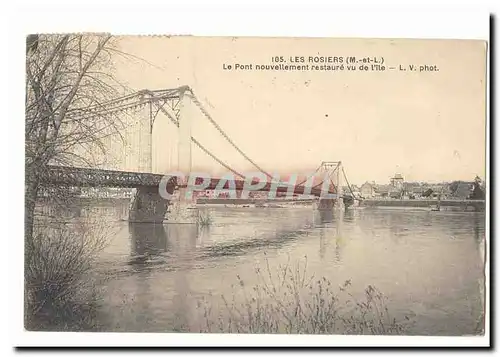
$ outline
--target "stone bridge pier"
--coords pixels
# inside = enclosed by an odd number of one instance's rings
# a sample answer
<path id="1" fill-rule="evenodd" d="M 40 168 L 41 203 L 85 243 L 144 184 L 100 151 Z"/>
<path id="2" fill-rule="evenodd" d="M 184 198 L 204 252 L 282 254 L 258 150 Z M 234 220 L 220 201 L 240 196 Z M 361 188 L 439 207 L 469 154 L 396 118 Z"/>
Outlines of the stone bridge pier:
<path id="1" fill-rule="evenodd" d="M 326 199 L 322 199 L 320 198 L 317 203 L 316 209 L 321 211 L 332 210 L 337 206 L 337 199 L 329 199 L 331 198 Z"/>
<path id="2" fill-rule="evenodd" d="M 134 197 L 131 200 L 129 211 L 129 221 L 137 223 L 162 223 L 165 218 L 170 202 L 159 195 L 158 187 L 150 186 L 138 187 Z"/>

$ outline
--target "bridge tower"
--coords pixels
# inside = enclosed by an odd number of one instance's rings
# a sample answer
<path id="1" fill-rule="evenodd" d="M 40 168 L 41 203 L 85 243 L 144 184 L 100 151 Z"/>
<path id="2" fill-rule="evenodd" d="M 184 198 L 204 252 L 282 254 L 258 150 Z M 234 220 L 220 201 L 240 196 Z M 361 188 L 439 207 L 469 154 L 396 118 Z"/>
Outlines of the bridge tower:
<path id="1" fill-rule="evenodd" d="M 149 94 L 145 92 L 142 98 L 144 102 L 144 111 L 148 113 L 148 117 L 146 121 L 148 134 L 147 139 L 141 141 L 144 148 L 140 155 L 139 167 L 140 171 L 153 172 L 153 126 L 156 115 L 160 109 L 175 124 L 177 135 L 177 158 L 175 167 L 171 167 L 168 171 L 161 174 L 171 174 L 176 171 L 182 175 L 177 178 L 178 186 L 169 202 L 161 197 L 157 187 L 139 187 L 132 200 L 129 212 L 129 221 L 136 222 L 162 223 L 165 219 L 170 223 L 197 223 L 197 210 L 189 210 L 192 201 L 186 195 L 188 179 L 191 171 L 192 163 L 191 132 L 194 109 L 191 97 L 191 89 L 186 85 L 175 90 L 176 93 L 159 104 L 159 108 L 154 115 L 151 105 L 151 100 L 147 100 Z M 175 110 L 167 111 L 165 104 L 175 106 Z M 170 137 L 165 142 L 174 140 Z"/>
<path id="2" fill-rule="evenodd" d="M 140 97 L 141 107 L 141 120 L 139 120 L 141 128 L 140 127 L 141 141 L 139 144 L 141 151 L 139 155 L 139 172 L 145 172 L 152 173 L 153 171 L 152 157 L 153 157 L 153 146 L 152 142 L 153 132 L 154 117 L 152 103 L 150 99 L 150 95 L 147 93 L 142 93 Z M 145 116 L 147 120 L 143 120 Z"/>
<path id="3" fill-rule="evenodd" d="M 340 208 L 342 204 L 342 200 L 340 199 L 342 196 L 342 188 L 341 177 L 342 165 L 341 161 L 332 161 L 328 162 L 322 162 L 319 171 L 320 176 L 323 183 L 321 187 L 323 192 L 321 197 L 318 200 L 316 207 L 316 209 L 322 211 L 329 210 L 333 210 L 334 207 Z M 327 195 L 328 190 L 333 187 L 331 186 L 335 187 L 335 194 L 331 197 L 329 197 L 333 195 Z"/>
<path id="4" fill-rule="evenodd" d="M 179 179 L 179 187 L 176 192 L 170 203 L 170 207 L 166 217 L 167 223 L 184 224 L 196 224 L 198 220 L 198 210 L 191 206 L 194 202 L 192 197 L 187 197 L 187 190 L 188 179 L 192 169 L 192 125 L 194 113 L 194 104 L 192 100 L 192 91 L 188 86 L 179 87 L 179 98 L 180 104 L 178 120 L 178 144 L 177 151 L 178 155 L 177 164 L 177 171 L 185 176 Z"/>

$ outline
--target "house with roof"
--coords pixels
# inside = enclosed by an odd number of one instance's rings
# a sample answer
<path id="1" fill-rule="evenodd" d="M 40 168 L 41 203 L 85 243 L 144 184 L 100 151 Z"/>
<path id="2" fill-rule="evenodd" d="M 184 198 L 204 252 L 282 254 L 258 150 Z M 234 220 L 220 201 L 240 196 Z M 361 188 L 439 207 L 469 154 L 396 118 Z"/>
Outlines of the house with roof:
<path id="1" fill-rule="evenodd" d="M 442 184 L 438 184 L 426 185 L 423 186 L 422 189 L 421 197 L 428 199 L 448 199 L 451 194 L 450 188 L 449 184 L 443 183 Z"/>
<path id="2" fill-rule="evenodd" d="M 403 191 L 395 188 L 394 188 L 389 191 L 388 197 L 392 199 L 399 199 L 403 198 Z"/>
<path id="3" fill-rule="evenodd" d="M 389 193 L 391 192 L 392 188 L 392 186 L 390 185 L 377 185 L 374 189 L 375 194 L 373 195 L 376 197 L 385 198 L 389 197 Z"/>
<path id="4" fill-rule="evenodd" d="M 373 183 L 365 182 L 360 188 L 359 190 L 362 197 L 367 198 L 369 198 L 374 197 L 375 193 L 375 185 L 371 184 Z"/>
<path id="5" fill-rule="evenodd" d="M 410 198 L 417 198 L 421 197 L 423 190 L 421 184 L 418 182 L 405 182 L 404 185 L 404 191 L 406 195 Z"/>
<path id="6" fill-rule="evenodd" d="M 407 191 L 415 198 L 419 198 L 423 196 L 422 195 L 424 191 L 423 187 L 419 186 L 416 186 L 411 188 L 411 191 Z"/>
<path id="7" fill-rule="evenodd" d="M 393 178 L 390 179 L 391 186 L 392 186 L 400 190 L 402 190 L 404 185 L 404 178 L 401 173 L 396 173 Z"/>

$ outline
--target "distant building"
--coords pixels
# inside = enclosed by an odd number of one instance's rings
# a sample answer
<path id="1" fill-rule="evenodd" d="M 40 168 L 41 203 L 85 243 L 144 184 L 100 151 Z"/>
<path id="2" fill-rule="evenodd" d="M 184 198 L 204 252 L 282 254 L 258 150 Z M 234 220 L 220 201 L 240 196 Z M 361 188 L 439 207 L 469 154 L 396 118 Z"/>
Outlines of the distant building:
<path id="1" fill-rule="evenodd" d="M 369 198 L 373 197 L 375 194 L 375 189 L 373 184 L 368 182 L 365 182 L 360 188 L 360 192 L 362 197 Z"/>
<path id="2" fill-rule="evenodd" d="M 451 193 L 450 189 L 449 188 L 449 184 L 443 184 L 434 185 L 431 187 L 433 191 L 433 197 L 435 198 L 439 198 L 444 199 L 449 197 Z"/>
<path id="3" fill-rule="evenodd" d="M 405 182 L 404 185 L 404 190 L 406 195 L 410 198 L 420 198 L 423 192 L 423 188 L 419 182 Z"/>
<path id="4" fill-rule="evenodd" d="M 391 198 L 395 199 L 395 198 L 399 199 L 403 198 L 404 191 L 402 188 L 396 187 L 391 184 L 387 185 L 377 185 L 375 188 L 375 197 L 384 198 Z"/>
<path id="5" fill-rule="evenodd" d="M 389 198 L 397 199 L 401 199 L 403 194 L 403 191 L 399 190 L 390 190 L 388 194 Z"/>
<path id="6" fill-rule="evenodd" d="M 402 190 L 404 185 L 404 180 L 403 176 L 399 173 L 396 173 L 393 178 L 390 179 L 391 185 L 392 186 L 400 190 Z"/>
<path id="7" fill-rule="evenodd" d="M 450 185 L 446 183 L 441 183 L 443 184 L 435 184 L 431 185 L 427 184 L 422 186 L 422 192 L 420 196 L 423 198 L 430 199 L 447 199 L 450 197 L 451 193 L 450 189 Z"/>
<path id="8" fill-rule="evenodd" d="M 418 186 L 411 188 L 411 192 L 410 190 L 408 191 L 414 198 L 418 198 L 422 197 L 423 191 L 424 193 L 423 187 L 419 186 Z"/>
<path id="9" fill-rule="evenodd" d="M 389 193 L 391 192 L 392 187 L 389 185 L 377 185 L 374 189 L 375 194 L 374 196 L 383 198 L 388 197 L 389 197 Z"/>

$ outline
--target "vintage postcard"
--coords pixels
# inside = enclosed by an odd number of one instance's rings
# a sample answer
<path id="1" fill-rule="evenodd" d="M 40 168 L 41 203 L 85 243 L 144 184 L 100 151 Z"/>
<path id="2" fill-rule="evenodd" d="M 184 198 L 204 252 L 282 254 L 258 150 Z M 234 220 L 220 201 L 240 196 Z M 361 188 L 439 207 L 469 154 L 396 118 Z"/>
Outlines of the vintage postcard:
<path id="1" fill-rule="evenodd" d="M 363 39 L 161 36 L 116 36 L 104 34 L 32 34 L 26 40 L 25 193 L 25 279 L 24 326 L 27 331 L 151 332 L 205 333 L 446 336 L 482 336 L 485 332 L 485 319 L 488 174 L 486 164 L 487 42 L 476 40 Z"/>

